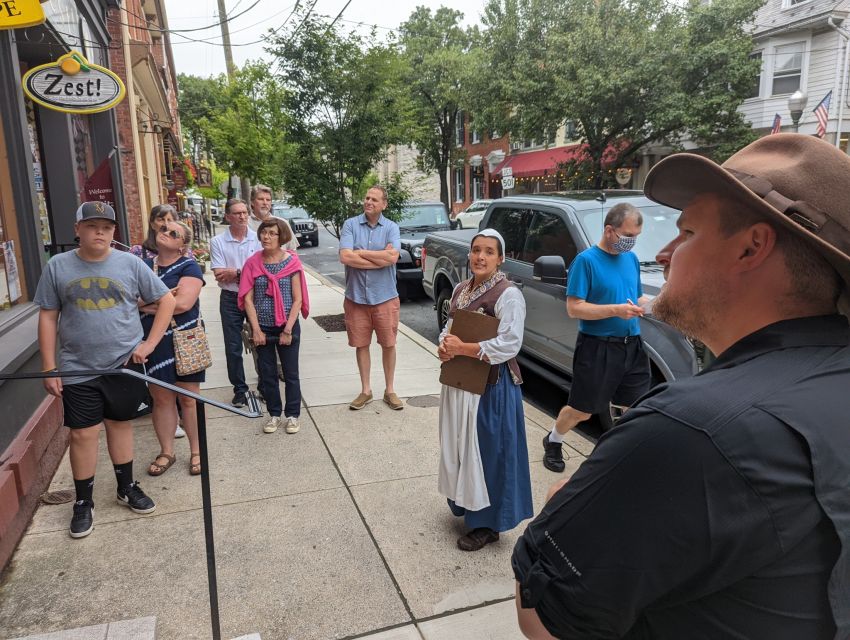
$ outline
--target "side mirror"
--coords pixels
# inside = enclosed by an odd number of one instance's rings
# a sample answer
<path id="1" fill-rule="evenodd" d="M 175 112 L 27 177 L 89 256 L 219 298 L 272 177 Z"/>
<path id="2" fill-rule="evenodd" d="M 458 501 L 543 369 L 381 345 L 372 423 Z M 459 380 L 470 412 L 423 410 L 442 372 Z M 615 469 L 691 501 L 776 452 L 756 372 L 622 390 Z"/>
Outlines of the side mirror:
<path id="1" fill-rule="evenodd" d="M 533 264 L 533 279 L 545 283 L 566 286 L 566 266 L 562 256 L 541 256 Z"/>

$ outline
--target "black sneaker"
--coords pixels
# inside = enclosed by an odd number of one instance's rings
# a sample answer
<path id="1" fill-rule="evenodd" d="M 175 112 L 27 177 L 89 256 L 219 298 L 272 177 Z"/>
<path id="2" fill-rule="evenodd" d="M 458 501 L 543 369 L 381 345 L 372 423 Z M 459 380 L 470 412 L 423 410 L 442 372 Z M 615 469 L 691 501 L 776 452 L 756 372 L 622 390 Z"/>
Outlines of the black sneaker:
<path id="1" fill-rule="evenodd" d="M 74 503 L 73 510 L 73 515 L 69 530 L 71 538 L 82 538 L 87 536 L 93 531 L 93 515 L 94 507 L 92 502 L 85 500 L 79 500 Z"/>
<path id="2" fill-rule="evenodd" d="M 144 493 L 139 485 L 137 480 L 124 489 L 119 487 L 117 493 L 117 499 L 120 503 L 129 507 L 133 512 L 143 514 L 152 513 L 155 509 L 155 502 Z"/>
<path id="3" fill-rule="evenodd" d="M 239 408 L 248 406 L 246 395 L 243 391 L 235 394 L 231 403 L 235 407 Z"/>
<path id="4" fill-rule="evenodd" d="M 562 450 L 562 443 L 556 443 L 550 442 L 548 432 L 544 437 L 543 441 L 544 451 L 544 456 L 543 461 L 544 467 L 551 471 L 560 473 L 564 471 L 565 467 Z"/>

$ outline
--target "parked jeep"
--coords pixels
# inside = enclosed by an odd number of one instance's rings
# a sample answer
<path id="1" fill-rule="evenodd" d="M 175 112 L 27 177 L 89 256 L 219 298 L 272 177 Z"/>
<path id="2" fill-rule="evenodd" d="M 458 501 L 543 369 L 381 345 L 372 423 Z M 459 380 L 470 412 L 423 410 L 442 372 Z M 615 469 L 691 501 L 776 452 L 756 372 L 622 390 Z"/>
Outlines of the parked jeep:
<path id="1" fill-rule="evenodd" d="M 644 223 L 634 251 L 640 260 L 643 294 L 655 296 L 664 282 L 662 269 L 655 261 L 656 253 L 679 232 L 675 225 L 679 211 L 653 203 L 639 191 L 614 190 L 601 192 L 569 192 L 556 194 L 513 196 L 494 201 L 487 210 L 480 228 L 494 228 L 504 236 L 506 259 L 501 268 L 523 293 L 528 308 L 521 357 L 522 366 L 551 377 L 553 371 L 569 383 L 572 373 L 573 352 L 578 331 L 578 321 L 566 314 L 566 284 L 567 268 L 578 253 L 598 242 L 603 232 L 603 220 L 608 209 L 621 202 L 633 204 L 642 211 Z M 469 277 L 468 260 L 469 244 L 477 229 L 427 235 L 423 250 L 423 289 L 435 301 L 436 319 L 441 328 L 445 325 L 454 286 Z M 641 334 L 651 362 L 653 384 L 693 375 L 700 369 L 694 343 L 668 325 L 648 315 L 641 319 Z M 604 427 L 610 427 L 620 411 L 613 406 L 611 414 L 599 417 Z"/>
<path id="2" fill-rule="evenodd" d="M 272 215 L 286 219 L 300 244 L 308 242 L 314 247 L 318 246 L 319 242 L 319 228 L 318 224 L 307 211 L 299 207 L 293 207 L 286 203 L 274 202 L 272 209 Z"/>
<path id="3" fill-rule="evenodd" d="M 401 249 L 399 259 L 396 266 L 397 289 L 401 298 L 409 297 L 421 287 L 422 278 L 421 259 L 422 244 L 426 235 L 430 232 L 446 230 L 450 230 L 449 215 L 444 203 L 438 202 L 423 202 L 421 203 L 411 203 L 405 206 L 402 216 L 398 223 L 400 230 Z"/>

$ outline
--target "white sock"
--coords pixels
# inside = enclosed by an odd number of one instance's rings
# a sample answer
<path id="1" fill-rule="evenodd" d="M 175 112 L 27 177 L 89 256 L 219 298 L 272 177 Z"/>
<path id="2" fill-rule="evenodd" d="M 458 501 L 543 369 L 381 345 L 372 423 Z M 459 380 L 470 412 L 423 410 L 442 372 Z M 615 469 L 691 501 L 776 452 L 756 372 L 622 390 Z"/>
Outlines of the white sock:
<path id="1" fill-rule="evenodd" d="M 549 435 L 549 442 L 556 443 L 563 443 L 564 436 L 557 431 L 553 424 L 553 427 Z"/>

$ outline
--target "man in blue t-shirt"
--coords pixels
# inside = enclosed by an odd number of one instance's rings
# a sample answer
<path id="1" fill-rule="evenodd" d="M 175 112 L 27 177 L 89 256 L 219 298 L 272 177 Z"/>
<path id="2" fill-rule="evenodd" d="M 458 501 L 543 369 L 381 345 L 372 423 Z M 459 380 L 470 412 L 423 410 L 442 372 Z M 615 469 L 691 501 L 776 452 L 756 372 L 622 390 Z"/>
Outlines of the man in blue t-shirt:
<path id="1" fill-rule="evenodd" d="M 562 472 L 565 467 L 562 451 L 563 438 L 566 433 L 595 413 L 607 411 L 610 402 L 620 406 L 630 406 L 650 388 L 650 366 L 640 336 L 639 318 L 644 314 L 643 304 L 649 302 L 642 294 L 639 261 L 631 250 L 642 230 L 643 219 L 640 210 L 626 202 L 611 207 L 605 218 L 603 235 L 598 244 L 580 253 L 570 266 L 567 287 L 567 312 L 570 317 L 579 319 L 579 330 L 573 360 L 573 376 L 568 405 L 561 409 L 550 434 L 544 437 L 544 466 L 551 471 Z"/>

